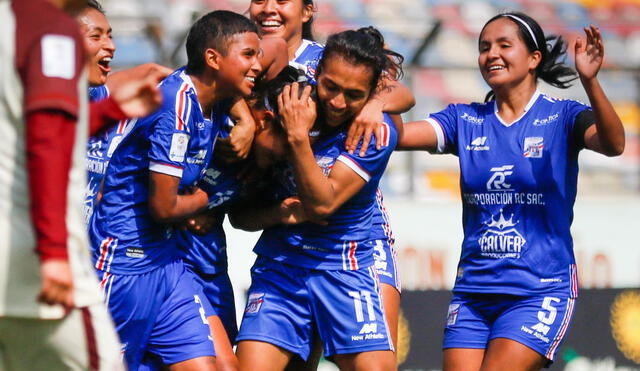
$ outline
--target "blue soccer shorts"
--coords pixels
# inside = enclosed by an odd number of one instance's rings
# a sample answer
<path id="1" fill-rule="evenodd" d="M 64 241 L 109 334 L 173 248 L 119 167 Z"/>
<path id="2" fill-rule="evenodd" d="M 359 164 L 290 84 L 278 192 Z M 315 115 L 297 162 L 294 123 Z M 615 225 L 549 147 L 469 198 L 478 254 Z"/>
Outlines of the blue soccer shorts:
<path id="1" fill-rule="evenodd" d="M 121 341 L 125 362 L 130 370 L 137 370 L 145 353 L 152 353 L 164 363 L 168 365 L 203 356 L 215 356 L 207 315 L 215 314 L 208 304 L 200 286 L 195 280 L 192 273 L 186 270 L 182 260 L 178 260 L 140 275 L 118 275 L 100 271 L 105 298 Z"/>
<path id="2" fill-rule="evenodd" d="M 194 273 L 195 279 L 202 287 L 204 294 L 215 313 L 219 316 L 231 343 L 233 345 L 238 332 L 236 316 L 234 292 L 228 273 L 226 271 L 215 274 Z"/>
<path id="3" fill-rule="evenodd" d="M 397 262 L 397 254 L 393 246 L 393 242 L 388 239 L 380 239 L 374 241 L 374 254 L 375 268 L 379 278 L 380 283 L 388 284 L 393 287 L 399 292 L 401 292 L 401 284 Z"/>
<path id="4" fill-rule="evenodd" d="M 530 348 L 552 361 L 563 339 L 566 335 L 570 324 L 575 305 L 575 298 L 571 298 L 559 296 L 529 296 L 525 297 L 508 295 L 492 294 L 468 294 L 454 293 L 448 311 L 443 344 L 443 348 L 468 348 L 485 349 L 491 340 L 497 338 L 507 338 L 518 342 Z"/>
<path id="5" fill-rule="evenodd" d="M 345 270 L 316 270 L 292 266 L 263 257 L 258 258 L 252 269 L 252 283 L 248 293 L 248 301 L 236 341 L 251 340 L 267 342 L 300 356 L 305 360 L 309 357 L 316 328 L 321 340 L 326 358 L 334 355 L 393 349 L 384 314 L 383 306 L 379 292 L 379 284 L 373 267 L 353 271 Z"/>

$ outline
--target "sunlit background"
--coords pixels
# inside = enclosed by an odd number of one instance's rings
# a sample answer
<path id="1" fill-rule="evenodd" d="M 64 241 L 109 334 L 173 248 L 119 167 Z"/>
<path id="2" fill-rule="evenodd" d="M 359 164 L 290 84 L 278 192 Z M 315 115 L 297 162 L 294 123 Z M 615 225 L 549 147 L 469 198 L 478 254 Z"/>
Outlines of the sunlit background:
<path id="1" fill-rule="evenodd" d="M 640 293 L 627 289 L 640 287 L 640 243 L 635 232 L 640 229 L 640 152 L 638 144 L 640 129 L 640 1 L 588 0 L 581 1 L 344 0 L 316 0 L 314 32 L 320 43 L 332 32 L 371 25 L 379 27 L 389 46 L 405 56 L 405 84 L 411 87 L 416 97 L 417 105 L 404 116 L 405 121 L 421 119 L 453 102 L 482 101 L 488 90 L 477 69 L 477 36 L 485 21 L 501 11 L 518 9 L 537 19 L 547 34 L 562 34 L 570 44 L 567 63 L 573 66 L 572 43 L 586 25 L 594 24 L 602 28 L 607 59 L 599 78 L 623 121 L 626 132 L 626 151 L 621 157 L 609 158 L 587 151 L 581 152 L 579 187 L 573 232 L 583 295 L 579 301 L 573 328 L 560 353 L 560 360 L 553 369 L 581 370 L 640 370 Z M 405 292 L 402 305 L 407 320 L 400 355 L 405 362 L 400 369 L 427 370 L 439 368 L 439 344 L 448 296 L 441 294 L 453 285 L 461 238 L 461 216 L 457 158 L 452 156 L 434 156 L 424 153 L 395 153 L 381 184 L 394 229 Z M 119 68 L 152 61 L 176 68 L 185 62 L 184 41 L 188 28 L 197 17 L 211 10 L 226 9 L 246 13 L 250 0 L 102 0 L 113 28 L 117 49 L 114 65 Z M 250 251 L 255 235 L 229 231 L 230 272 L 237 291 L 237 305 L 241 314 L 244 300 L 243 294 L 249 282 L 248 270 L 254 258 Z M 565 91 L 541 85 L 541 90 L 553 96 L 588 101 L 579 82 Z M 420 322 L 436 323 L 430 334 Z M 580 342 L 590 338 L 594 346 L 590 347 Z"/>

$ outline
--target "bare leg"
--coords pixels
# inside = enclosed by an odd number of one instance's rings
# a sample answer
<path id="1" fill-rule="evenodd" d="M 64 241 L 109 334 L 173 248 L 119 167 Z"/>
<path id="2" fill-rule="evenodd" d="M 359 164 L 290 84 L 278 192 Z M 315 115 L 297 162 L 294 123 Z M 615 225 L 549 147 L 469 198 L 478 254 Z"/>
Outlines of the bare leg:
<path id="1" fill-rule="evenodd" d="M 349 354 L 343 354 L 335 355 L 334 358 L 335 363 L 337 364 L 341 371 L 390 371 L 397 370 L 395 355 L 392 351 L 371 351 L 369 352 L 365 352 Z"/>
<path id="2" fill-rule="evenodd" d="M 400 293 L 396 288 L 383 282 L 380 286 L 385 313 L 386 322 L 387 322 L 393 343 L 394 347 L 397 352 L 398 336 L 398 322 L 400 306 Z"/>
<path id="3" fill-rule="evenodd" d="M 216 362 L 217 370 L 222 371 L 238 371 L 238 361 L 235 355 L 227 334 L 219 316 L 210 316 L 207 318 L 210 326 L 216 355 Z"/>
<path id="4" fill-rule="evenodd" d="M 443 350 L 443 363 L 444 361 L 443 371 L 479 371 L 482 365 L 483 359 L 484 359 L 485 349 L 450 348 Z"/>
<path id="5" fill-rule="evenodd" d="M 497 338 L 490 341 L 480 371 L 539 371 L 546 365 L 547 361 L 545 357 L 528 347 L 514 340 L 503 338 Z"/>
<path id="6" fill-rule="evenodd" d="M 287 364 L 293 355 L 289 352 L 272 344 L 258 341 L 240 341 L 237 348 L 237 355 L 239 362 L 239 371 L 280 371 L 284 370 Z"/>

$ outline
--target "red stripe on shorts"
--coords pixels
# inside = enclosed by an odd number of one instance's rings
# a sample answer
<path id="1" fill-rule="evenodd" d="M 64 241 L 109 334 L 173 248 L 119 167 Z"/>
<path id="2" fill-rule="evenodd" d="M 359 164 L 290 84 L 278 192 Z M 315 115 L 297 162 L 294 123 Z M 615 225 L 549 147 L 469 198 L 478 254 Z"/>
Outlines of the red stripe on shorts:
<path id="1" fill-rule="evenodd" d="M 89 365 L 89 369 L 93 371 L 99 371 L 99 359 L 96 340 L 95 333 L 89 308 L 85 308 L 81 308 L 86 337 L 88 355 Z"/>

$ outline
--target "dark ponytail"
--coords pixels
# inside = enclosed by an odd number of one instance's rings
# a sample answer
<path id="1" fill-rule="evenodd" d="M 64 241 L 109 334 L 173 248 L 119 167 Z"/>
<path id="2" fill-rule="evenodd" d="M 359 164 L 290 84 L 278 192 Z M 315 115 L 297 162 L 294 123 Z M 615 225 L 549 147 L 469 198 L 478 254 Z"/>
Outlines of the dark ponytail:
<path id="1" fill-rule="evenodd" d="M 495 16 L 488 21 L 484 26 L 481 33 L 488 24 L 500 18 L 507 18 L 517 25 L 520 38 L 522 39 L 530 52 L 540 51 L 541 55 L 541 60 L 536 70 L 536 77 L 557 88 L 565 89 L 571 86 L 571 82 L 577 79 L 577 73 L 570 67 L 565 64 L 567 44 L 563 37 L 554 35 L 545 36 L 541 27 L 532 17 L 520 12 L 507 12 Z M 485 102 L 495 98 L 493 91 L 490 91 L 485 98 Z"/>
<path id="2" fill-rule="evenodd" d="M 331 35 L 328 39 L 323 54 L 323 56 L 318 65 L 316 75 L 319 76 L 322 72 L 327 60 L 333 57 L 338 56 L 350 63 L 356 65 L 363 64 L 370 68 L 372 72 L 372 76 L 371 87 L 372 91 L 378 86 L 382 73 L 387 72 L 390 79 L 400 79 L 402 76 L 402 63 L 404 59 L 402 55 L 386 48 L 383 36 L 376 28 L 370 26 L 353 31 L 355 30 L 350 30 Z"/>

